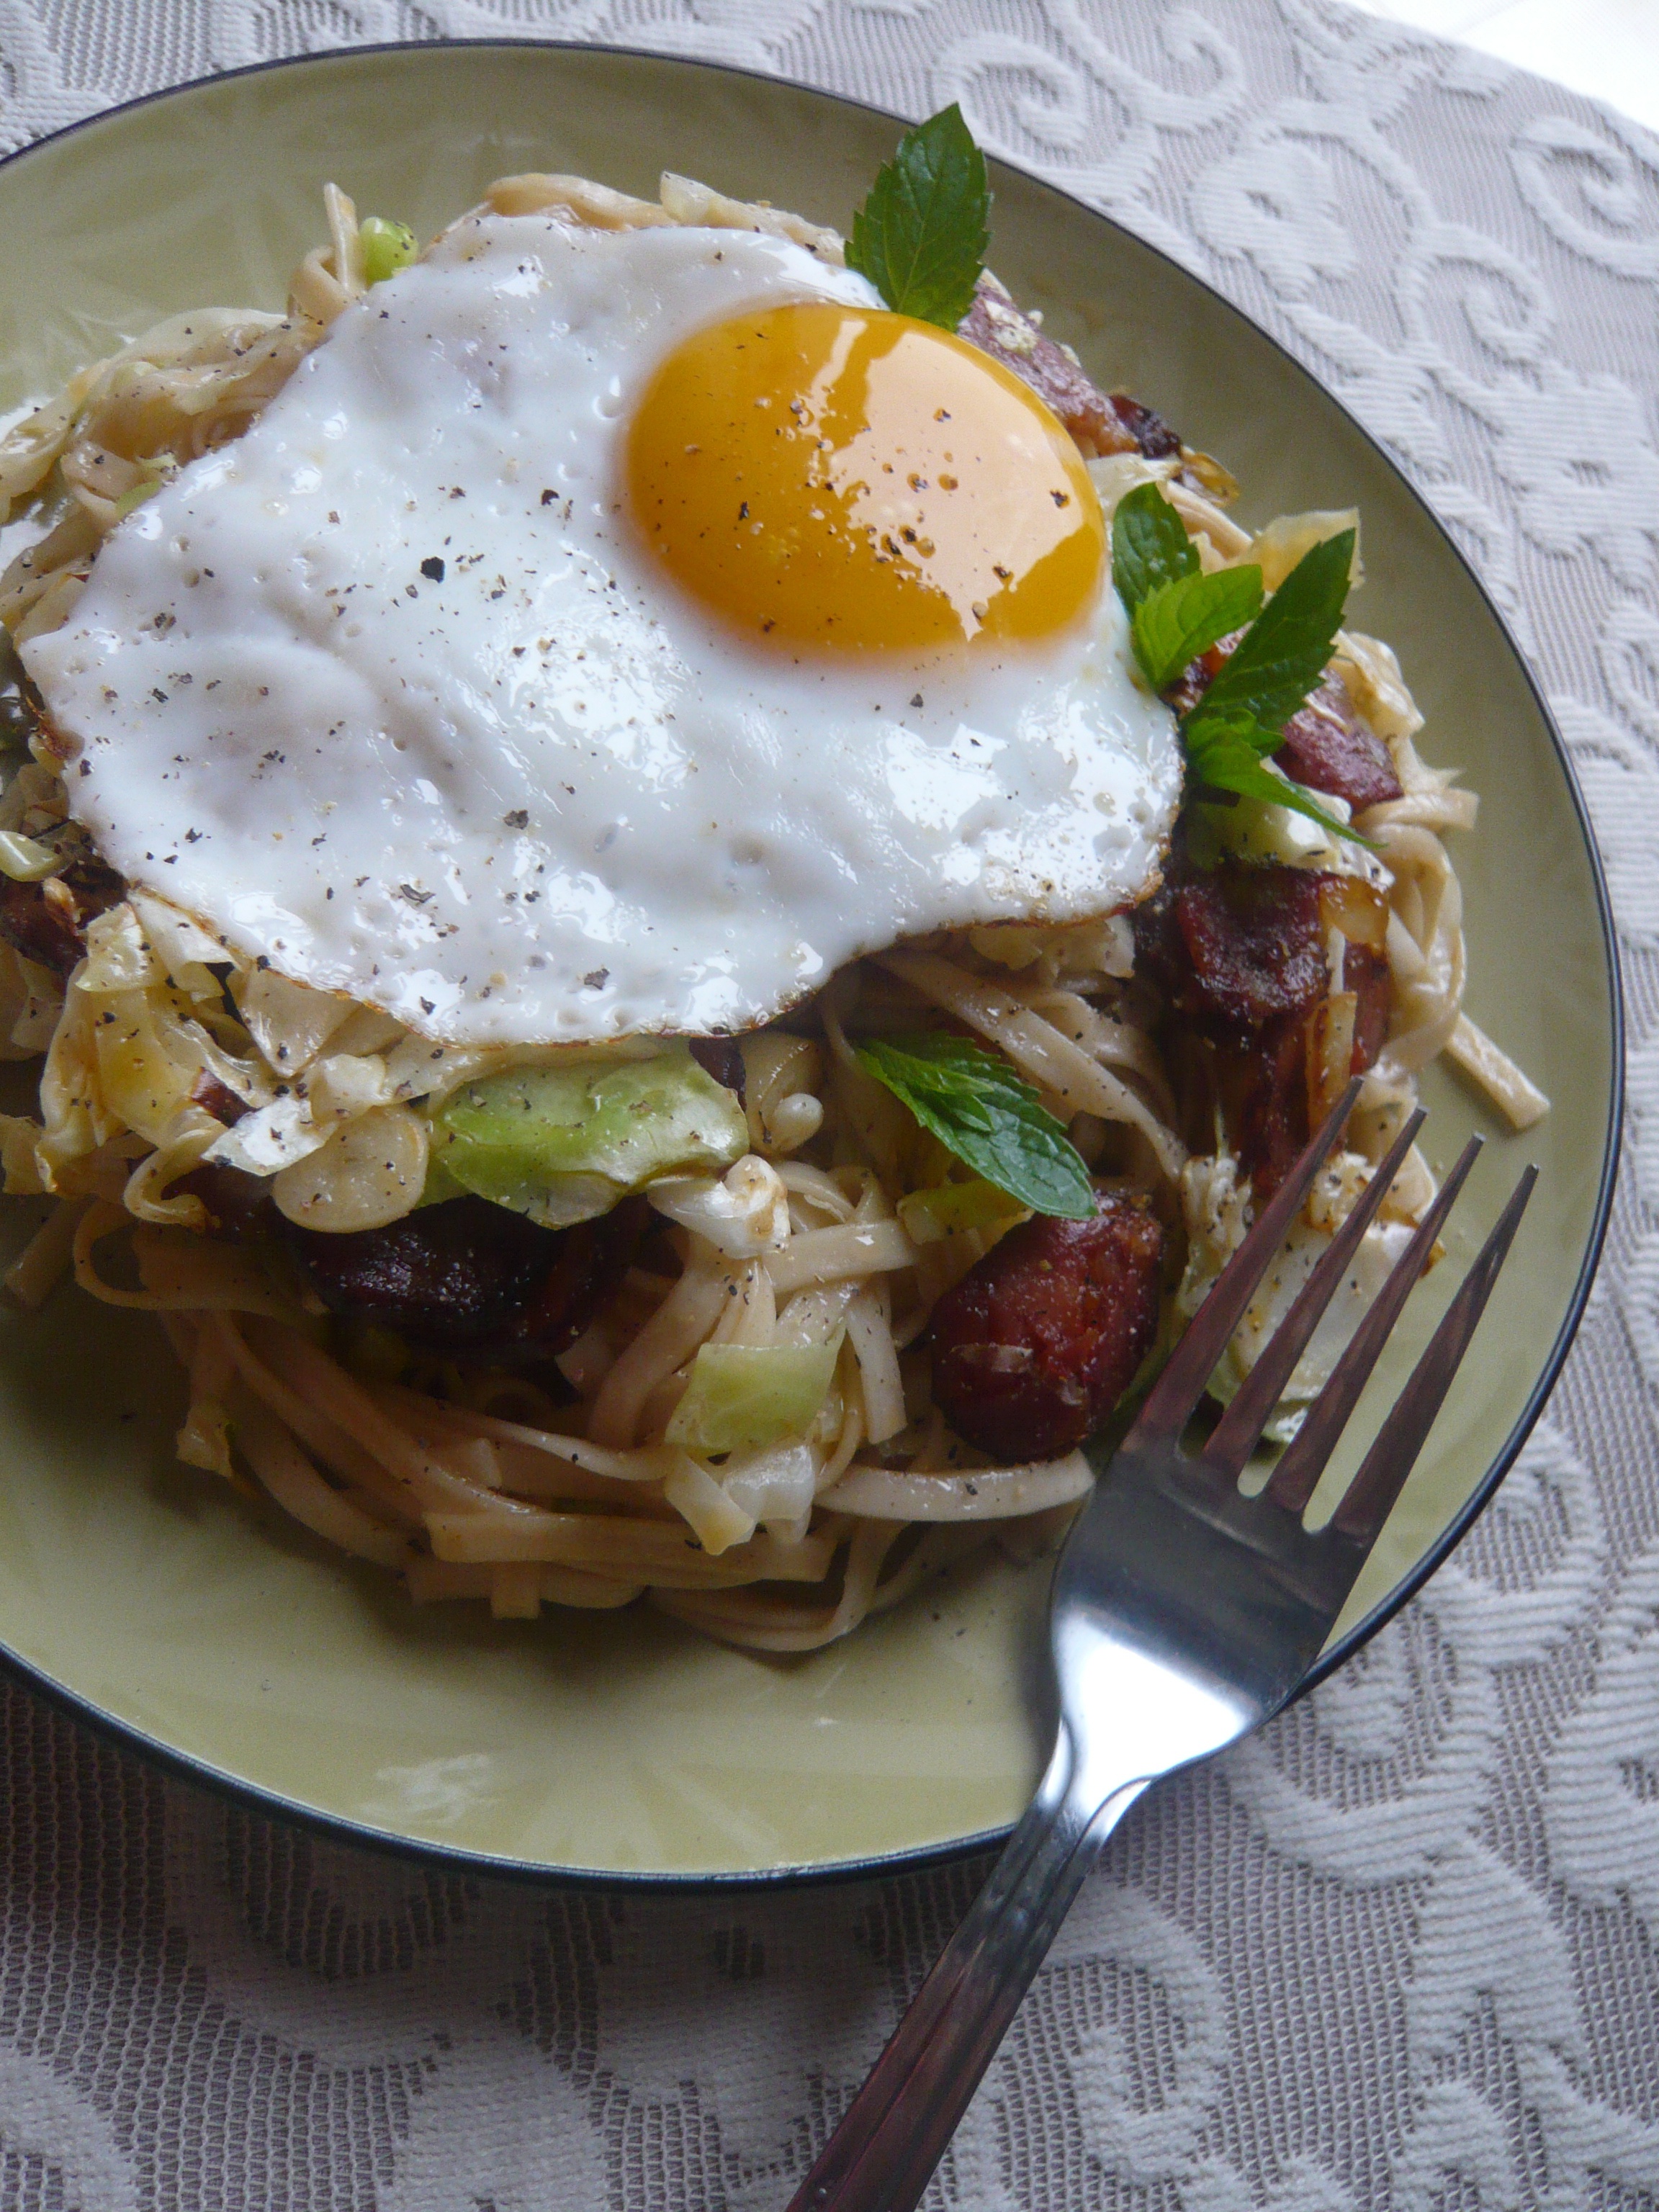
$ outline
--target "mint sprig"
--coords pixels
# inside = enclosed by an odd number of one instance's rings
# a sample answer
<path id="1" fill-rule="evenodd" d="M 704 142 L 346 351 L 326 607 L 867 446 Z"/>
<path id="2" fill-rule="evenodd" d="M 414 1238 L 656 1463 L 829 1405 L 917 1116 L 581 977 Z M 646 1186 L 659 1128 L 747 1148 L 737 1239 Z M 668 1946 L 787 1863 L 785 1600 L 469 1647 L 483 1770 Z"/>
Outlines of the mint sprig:
<path id="1" fill-rule="evenodd" d="M 1262 608 L 1262 576 L 1259 566 L 1243 565 L 1206 575 L 1200 573 L 1156 588 L 1136 607 L 1132 620 L 1132 642 L 1138 659 L 1153 690 L 1162 692 L 1199 656 L 1225 636 L 1254 622 Z"/>
<path id="2" fill-rule="evenodd" d="M 1040 1213 L 1074 1219 L 1092 1218 L 1097 1204 L 1086 1167 L 1060 1122 L 1042 1106 L 1038 1095 L 1006 1061 L 960 1037 L 940 1031 L 867 1041 L 855 1048 L 860 1066 L 908 1107 L 918 1121 L 975 1173 Z"/>
<path id="3" fill-rule="evenodd" d="M 1200 574 L 1200 556 L 1176 510 L 1154 482 L 1136 486 L 1117 504 L 1113 520 L 1112 575 L 1114 583 L 1132 617 L 1153 592 Z"/>
<path id="4" fill-rule="evenodd" d="M 1202 790 L 1275 804 L 1310 819 L 1332 836 L 1367 844 L 1351 827 L 1327 811 L 1306 787 L 1269 769 L 1265 763 L 1282 741 L 1282 733 L 1264 730 L 1246 714 L 1192 718 L 1183 727 L 1182 734 L 1191 779 Z"/>
<path id="5" fill-rule="evenodd" d="M 1132 648 L 1151 688 L 1164 692 L 1199 655 L 1241 627 L 1245 633 L 1207 690 L 1182 721 L 1181 733 L 1193 781 L 1210 792 L 1279 804 L 1315 822 L 1329 835 L 1364 843 L 1303 787 L 1264 765 L 1282 743 L 1284 727 L 1322 678 L 1342 617 L 1355 544 L 1352 529 L 1310 548 L 1264 605 L 1261 568 L 1248 563 L 1206 574 L 1176 512 L 1155 483 L 1138 486 L 1119 503 L 1113 522 L 1113 579 L 1130 617 Z"/>
<path id="6" fill-rule="evenodd" d="M 1194 714 L 1248 713 L 1264 728 L 1279 733 L 1321 680 L 1342 618 L 1357 537 L 1351 528 L 1312 546 L 1280 584 L 1204 696 Z"/>
<path id="7" fill-rule="evenodd" d="M 868 278 L 890 309 L 954 331 L 971 305 L 988 240 L 989 191 L 984 158 L 955 102 L 905 135 L 892 161 L 883 167 L 854 222 L 846 264 Z"/>
<path id="8" fill-rule="evenodd" d="M 1260 567 L 1248 564 L 1206 574 L 1178 514 L 1155 483 L 1139 485 L 1119 503 L 1113 521 L 1113 580 L 1130 616 L 1132 644 L 1148 684 L 1164 692 L 1196 657 L 1227 635 L 1253 623 L 1261 609 L 1262 580 Z"/>

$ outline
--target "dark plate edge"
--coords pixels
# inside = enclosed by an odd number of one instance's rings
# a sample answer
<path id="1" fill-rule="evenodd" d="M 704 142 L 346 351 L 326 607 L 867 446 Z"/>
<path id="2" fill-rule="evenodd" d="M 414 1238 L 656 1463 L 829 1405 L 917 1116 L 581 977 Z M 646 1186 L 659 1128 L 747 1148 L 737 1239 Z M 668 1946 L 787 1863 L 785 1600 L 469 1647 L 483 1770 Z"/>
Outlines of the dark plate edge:
<path id="1" fill-rule="evenodd" d="M 1521 1413 L 1475 1491 L 1413 1570 L 1340 1640 L 1322 1655 L 1288 1703 L 1293 1704 L 1342 1665 L 1413 1598 L 1468 1534 L 1517 1457 L 1558 1379 L 1587 1305 L 1608 1231 L 1625 1113 L 1626 1034 L 1623 984 L 1617 937 L 1603 866 L 1573 763 L 1533 670 L 1481 579 L 1431 504 L 1372 434 L 1281 342 L 1208 282 L 1111 216 L 1075 200 L 1092 219 L 1108 223 L 1246 325 L 1332 403 L 1397 478 L 1470 580 L 1521 672 L 1557 755 L 1590 866 L 1609 988 L 1611 1071 L 1607 1125 L 1589 1236 L 1568 1309 Z M 207 1765 L 103 1711 L 0 1643 L 0 1668 L 94 1732 L 198 1787 L 383 1857 L 421 1861 L 475 1879 L 537 1883 L 545 1887 L 721 1893 L 872 1880 L 917 1872 L 991 1851 L 1012 1833 L 1012 1824 L 927 1845 L 842 1861 L 790 1864 L 737 1872 L 671 1873 L 551 1867 L 538 1862 L 503 1858 L 380 1830 L 337 1814 L 330 1814 Z M 383 41 L 277 58 L 173 85 L 106 107 L 0 156 L 0 170 L 108 120 L 222 82 L 363 57 L 465 50 L 608 53 L 801 92 L 908 129 L 909 118 L 815 85 L 740 67 L 605 42 L 507 38 Z M 992 161 L 1063 200 L 1073 195 L 998 155 Z"/>

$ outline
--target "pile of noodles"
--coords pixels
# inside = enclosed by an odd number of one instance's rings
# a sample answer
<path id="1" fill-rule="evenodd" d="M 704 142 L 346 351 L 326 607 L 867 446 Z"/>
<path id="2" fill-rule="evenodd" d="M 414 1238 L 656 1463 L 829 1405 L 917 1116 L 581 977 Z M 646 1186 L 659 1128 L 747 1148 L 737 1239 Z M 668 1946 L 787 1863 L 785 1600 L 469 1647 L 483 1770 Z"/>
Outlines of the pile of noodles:
<path id="1" fill-rule="evenodd" d="M 1016 1203 L 963 1205 L 963 1171 L 858 1064 L 850 1039 L 953 1021 L 1003 1052 L 1038 1091 L 1098 1174 L 1147 1193 L 1172 1226 L 1193 1213 L 1209 1162 L 1188 1161 L 1121 916 L 1062 931 L 1002 926 L 918 942 L 844 969 L 813 1004 L 743 1040 L 750 1154 L 672 1206 L 678 1273 L 637 1267 L 559 1364 L 565 1389 L 556 1395 L 515 1374 L 460 1370 L 367 1331 L 335 1350 L 318 1297 L 279 1249 L 209 1240 L 202 1201 L 173 1186 L 207 1156 L 265 1177 L 279 1210 L 319 1230 L 374 1227 L 406 1212 L 425 1179 L 429 1109 L 479 1075 L 558 1060 L 563 1047 L 465 1050 L 434 1045 L 378 1010 L 305 988 L 234 951 L 198 920 L 137 888 L 87 928 L 85 957 L 67 982 L 0 944 L 0 1054 L 43 1058 L 37 1118 L 0 1117 L 5 1189 L 58 1201 L 6 1280 L 16 1297 L 37 1304 L 66 1269 L 98 1299 L 158 1313 L 190 1380 L 179 1456 L 242 1487 L 258 1487 L 327 1542 L 402 1574 L 414 1598 L 483 1597 L 499 1617 L 649 1601 L 721 1639 L 779 1651 L 821 1645 L 896 1601 L 930 1570 L 993 1537 L 1024 1549 L 1042 1543 L 1091 1483 L 1082 1455 L 1029 1467 L 988 1466 L 951 1434 L 929 1400 L 921 1338 L 934 1302 L 1024 1216 Z M 356 210 L 328 188 L 329 242 L 301 264 L 285 315 L 216 310 L 172 318 L 76 378 L 0 441 L 0 494 L 33 539 L 0 579 L 0 617 L 20 641 L 66 620 L 106 533 L 178 466 L 242 432 L 365 283 Z M 1351 1162 L 1377 1160 L 1415 1101 L 1418 1072 L 1447 1051 L 1521 1127 L 1546 1102 L 1462 1012 L 1465 967 L 1460 889 L 1443 837 L 1474 824 L 1476 799 L 1418 757 L 1419 716 L 1387 646 L 1345 633 L 1336 655 L 1357 708 L 1389 748 L 1405 795 L 1358 817 L 1376 857 L 1341 851 L 1386 891 L 1391 1032 L 1350 1127 Z M 830 1389 L 805 1438 L 708 1462 L 664 1440 L 698 1349 L 705 1345 L 836 1346 Z M 668 175 L 654 205 L 572 178 L 512 178 L 488 195 L 498 213 L 553 210 L 602 227 L 684 222 L 778 231 L 838 262 L 835 234 Z M 1290 518 L 1251 538 L 1170 460 L 1126 455 L 1090 464 L 1107 514 L 1135 483 L 1162 481 L 1208 568 L 1256 560 L 1269 589 L 1346 514 Z M 75 848 L 64 782 L 40 745 L 0 796 L 0 868 L 43 878 Z M 1340 936 L 1310 1108 L 1346 1078 L 1353 1005 L 1340 990 Z M 1384 1212 L 1414 1219 L 1434 1187 L 1413 1152 Z M 203 1103 L 230 1093 L 243 1109 L 229 1125 Z"/>

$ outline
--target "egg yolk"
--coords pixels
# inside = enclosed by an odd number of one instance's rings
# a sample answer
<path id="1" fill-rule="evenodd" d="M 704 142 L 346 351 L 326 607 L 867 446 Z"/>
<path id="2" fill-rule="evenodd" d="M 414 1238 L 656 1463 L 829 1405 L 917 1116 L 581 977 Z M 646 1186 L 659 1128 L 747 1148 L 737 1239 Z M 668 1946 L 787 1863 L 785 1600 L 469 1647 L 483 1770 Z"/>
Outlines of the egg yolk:
<path id="1" fill-rule="evenodd" d="M 1096 599 L 1106 559 L 1099 500 L 1066 430 L 1031 389 L 992 358 L 943 329 L 891 313 L 817 301 L 766 309 L 696 332 L 660 363 L 633 415 L 626 450 L 626 498 L 635 524 L 678 585 L 726 621 L 780 646 L 835 651 L 927 651 L 984 641 L 1036 643 L 1074 623 Z"/>

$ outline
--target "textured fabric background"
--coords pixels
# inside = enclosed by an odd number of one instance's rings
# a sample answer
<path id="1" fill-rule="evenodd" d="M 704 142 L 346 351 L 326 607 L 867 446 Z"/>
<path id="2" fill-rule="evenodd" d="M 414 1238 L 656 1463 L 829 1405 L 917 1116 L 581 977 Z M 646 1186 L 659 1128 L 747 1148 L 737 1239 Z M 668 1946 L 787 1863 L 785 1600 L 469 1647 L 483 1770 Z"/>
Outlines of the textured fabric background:
<path id="1" fill-rule="evenodd" d="M 1535 656 L 1595 811 L 1624 936 L 1632 1021 L 1633 1127 L 1607 1258 L 1581 1340 L 1534 1445 L 1468 1545 L 1358 1662 L 1259 1740 L 1142 1806 L 1082 1899 L 960 2136 L 933 2200 L 965 2212 L 1533 2208 L 1638 2212 L 1659 2202 L 1659 143 L 1570 94 L 1320 0 L 1 0 L 0 137 L 11 145 L 154 86 L 264 58 L 366 40 L 500 33 L 611 40 L 753 64 L 921 113 L 958 96 L 986 142 L 1121 218 L 1215 282 L 1298 353 L 1391 448 L 1472 554 Z M 10 1691 L 0 1774 L 0 2207 L 99 2212 L 138 2208 L 378 2207 L 378 2212 L 744 2212 L 777 2206 L 969 1893 L 977 1870 L 737 1902 L 549 1893 L 456 1881 L 326 1845 L 172 1784 Z"/>

